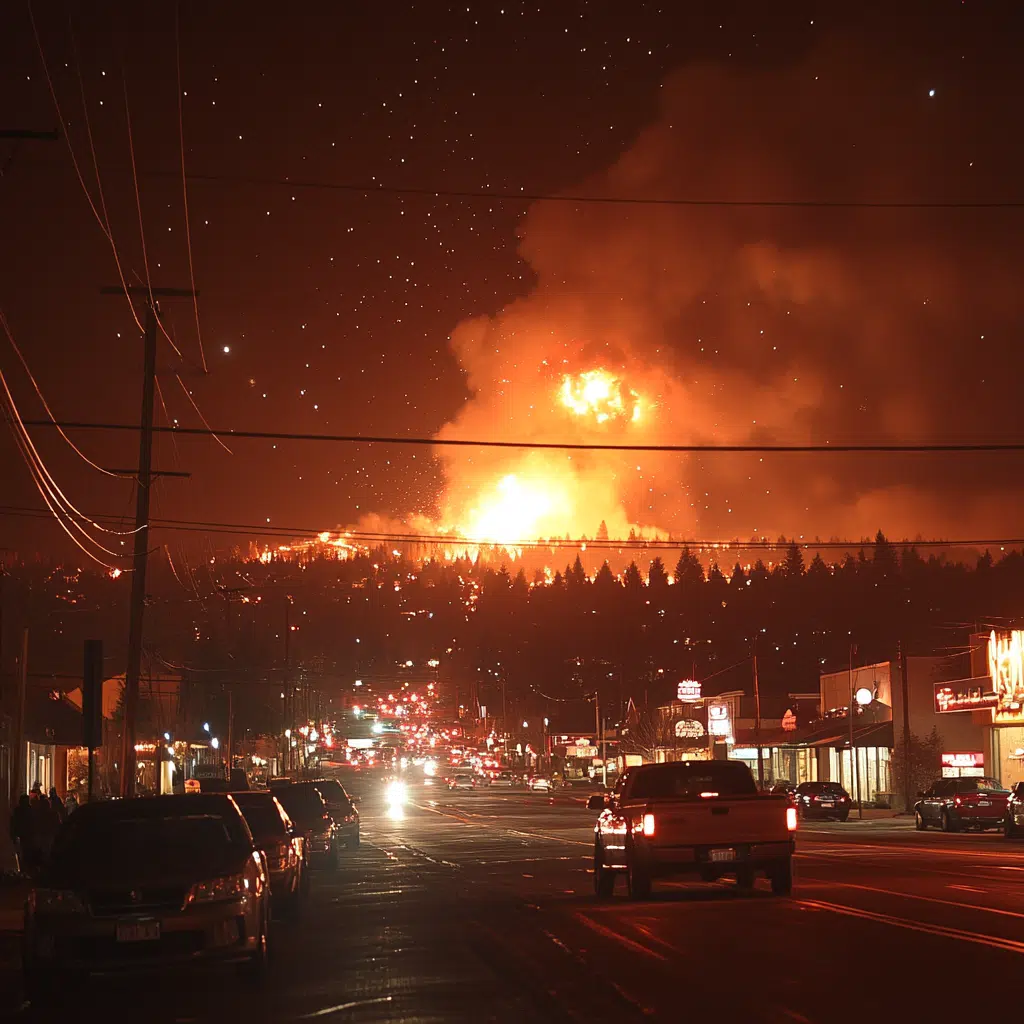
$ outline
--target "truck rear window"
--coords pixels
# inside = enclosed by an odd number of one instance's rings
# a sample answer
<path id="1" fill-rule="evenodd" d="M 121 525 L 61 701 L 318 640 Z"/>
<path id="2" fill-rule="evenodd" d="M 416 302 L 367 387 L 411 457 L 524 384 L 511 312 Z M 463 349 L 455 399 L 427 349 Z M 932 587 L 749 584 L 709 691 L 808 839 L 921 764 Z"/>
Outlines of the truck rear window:
<path id="1" fill-rule="evenodd" d="M 676 762 L 638 768 L 629 788 L 629 797 L 642 799 L 681 798 L 699 799 L 702 793 L 716 793 L 721 796 L 751 795 L 756 793 L 756 786 L 749 768 L 740 762 L 718 761 L 697 761 L 693 762 Z"/>

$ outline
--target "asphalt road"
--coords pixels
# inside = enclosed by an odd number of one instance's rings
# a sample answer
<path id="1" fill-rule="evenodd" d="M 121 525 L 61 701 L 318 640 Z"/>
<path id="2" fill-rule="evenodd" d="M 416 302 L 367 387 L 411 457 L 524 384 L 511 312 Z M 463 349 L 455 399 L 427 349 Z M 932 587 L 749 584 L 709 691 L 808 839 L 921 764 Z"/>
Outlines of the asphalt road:
<path id="1" fill-rule="evenodd" d="M 682 1020 L 694 1015 L 725 1021 L 805 1022 L 886 1020 L 962 1021 L 967 1013 L 1014 1011 L 1024 958 L 1024 844 L 1007 843 L 1001 836 L 918 833 L 900 821 L 803 825 L 799 834 L 794 897 L 773 898 L 764 883 L 747 896 L 728 884 L 657 883 L 651 900 L 631 904 L 620 889 L 611 903 L 592 898 L 592 813 L 571 798 L 489 790 L 455 794 L 436 788 L 415 791 L 403 818 L 393 821 L 370 794 L 362 802 L 364 844 L 345 856 L 338 872 L 318 874 L 306 916 L 299 922 L 279 925 L 274 938 L 272 979 L 258 992 L 225 974 L 112 982 L 96 978 L 74 1003 L 76 1017 L 165 1021 L 485 1022 Z M 11 1009 L 19 1020 L 46 1020 L 26 1006 Z"/>

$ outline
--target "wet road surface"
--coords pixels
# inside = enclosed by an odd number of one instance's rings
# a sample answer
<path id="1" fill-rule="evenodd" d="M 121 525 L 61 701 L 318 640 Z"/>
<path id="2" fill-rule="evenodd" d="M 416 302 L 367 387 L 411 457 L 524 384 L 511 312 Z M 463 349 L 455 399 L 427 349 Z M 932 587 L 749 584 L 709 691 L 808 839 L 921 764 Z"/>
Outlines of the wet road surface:
<path id="1" fill-rule="evenodd" d="M 579 797 L 484 790 L 453 795 L 438 787 L 415 790 L 401 820 L 392 819 L 368 794 L 363 803 L 363 846 L 345 855 L 337 872 L 318 872 L 305 917 L 275 928 L 272 977 L 257 991 L 229 973 L 93 982 L 73 1001 L 76 1016 L 167 1021 L 485 1022 L 682 1020 L 698 1013 L 726 1021 L 962 1020 L 985 1005 L 999 1013 L 1010 1012 L 1024 967 L 1024 847 L 997 836 L 918 833 L 901 820 L 802 825 L 799 835 L 794 897 L 774 898 L 763 881 L 752 894 L 741 894 L 730 883 L 657 882 L 650 901 L 627 902 L 621 882 L 611 902 L 597 902 L 592 895 L 593 818 Z M 67 1020 L 68 1009 L 43 1016 L 12 996 L 11 1015 L 19 1020 Z"/>

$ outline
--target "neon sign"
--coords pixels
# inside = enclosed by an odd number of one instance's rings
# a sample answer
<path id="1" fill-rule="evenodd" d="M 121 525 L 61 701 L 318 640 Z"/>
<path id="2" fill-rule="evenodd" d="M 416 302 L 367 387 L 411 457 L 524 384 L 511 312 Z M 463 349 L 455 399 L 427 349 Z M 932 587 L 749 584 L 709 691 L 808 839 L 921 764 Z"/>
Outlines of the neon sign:
<path id="1" fill-rule="evenodd" d="M 1024 722 L 1024 631 L 1014 630 L 1009 635 L 998 637 L 994 630 L 990 635 L 988 649 L 989 670 L 996 698 L 993 721 L 1000 724 Z"/>
<path id="2" fill-rule="evenodd" d="M 682 702 L 696 702 L 700 700 L 702 695 L 702 687 L 700 681 L 690 680 L 683 680 L 678 683 L 677 688 L 677 699 Z"/>

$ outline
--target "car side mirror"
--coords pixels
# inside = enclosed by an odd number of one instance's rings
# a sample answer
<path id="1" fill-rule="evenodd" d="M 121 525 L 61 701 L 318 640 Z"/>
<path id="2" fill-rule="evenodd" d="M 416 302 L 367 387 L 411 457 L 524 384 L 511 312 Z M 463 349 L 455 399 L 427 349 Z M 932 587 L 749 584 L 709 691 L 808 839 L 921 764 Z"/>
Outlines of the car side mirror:
<path id="1" fill-rule="evenodd" d="M 604 810 L 607 805 L 607 799 L 605 795 L 601 794 L 592 794 L 588 800 L 587 806 L 588 810 Z"/>

